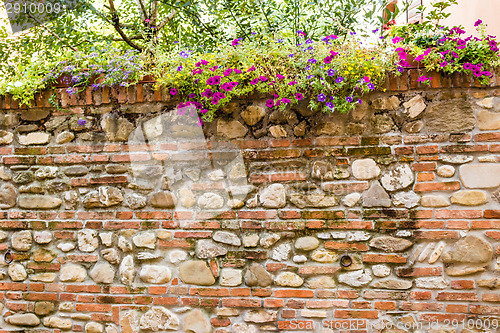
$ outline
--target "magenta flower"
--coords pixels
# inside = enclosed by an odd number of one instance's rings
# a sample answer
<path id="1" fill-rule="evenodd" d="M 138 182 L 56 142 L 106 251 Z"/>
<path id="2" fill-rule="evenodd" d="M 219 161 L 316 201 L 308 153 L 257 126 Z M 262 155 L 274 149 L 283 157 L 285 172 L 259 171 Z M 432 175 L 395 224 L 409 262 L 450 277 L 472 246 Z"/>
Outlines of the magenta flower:
<path id="1" fill-rule="evenodd" d="M 326 64 L 330 64 L 332 60 L 332 57 L 330 56 L 328 56 L 324 58 L 323 62 Z"/>
<path id="2" fill-rule="evenodd" d="M 296 93 L 295 96 L 295 98 L 299 101 L 303 99 L 303 94 L 299 93 Z"/>
<path id="3" fill-rule="evenodd" d="M 194 74 L 192 75 L 201 74 L 203 71 L 203 69 L 199 68 L 195 69 L 194 69 L 192 73 Z"/>
<path id="4" fill-rule="evenodd" d="M 424 59 L 424 55 L 420 55 L 416 57 L 415 60 L 415 61 L 419 62 L 423 60 Z"/>
<path id="5" fill-rule="evenodd" d="M 369 83 L 370 82 L 370 78 L 368 76 L 364 76 L 364 78 L 363 78 L 365 82 Z"/>
<path id="6" fill-rule="evenodd" d="M 258 78 L 255 78 L 249 82 L 250 84 L 254 85 L 258 83 Z"/>
<path id="7" fill-rule="evenodd" d="M 297 34 L 302 37 L 305 37 L 306 36 L 305 32 L 301 31 L 297 31 Z"/>
<path id="8" fill-rule="evenodd" d="M 202 109 L 201 108 L 200 113 L 205 114 L 209 111 L 206 109 Z"/>
<path id="9" fill-rule="evenodd" d="M 269 108 L 272 108 L 274 105 L 274 101 L 272 99 L 268 99 L 266 102 L 266 106 Z"/>
<path id="10" fill-rule="evenodd" d="M 253 66 L 246 71 L 249 72 L 256 70 L 255 69 L 255 67 Z"/>
<path id="11" fill-rule="evenodd" d="M 481 23 L 482 25 L 482 21 L 483 20 L 479 19 L 475 22 L 474 26 L 476 27 L 480 25 Z"/>
<path id="12" fill-rule="evenodd" d="M 226 69 L 223 73 L 224 77 L 226 77 L 230 75 L 231 74 L 233 70 L 230 68 Z"/>
<path id="13" fill-rule="evenodd" d="M 267 81 L 267 78 L 264 76 L 259 76 L 260 81 L 263 82 Z"/>
<path id="14" fill-rule="evenodd" d="M 232 46 L 235 46 L 241 44 L 239 43 L 241 40 L 241 38 L 237 38 L 239 39 L 234 39 L 232 42 Z"/>
<path id="15" fill-rule="evenodd" d="M 144 21 L 145 23 L 149 23 L 150 21 L 150 19 L 145 19 Z"/>
<path id="16" fill-rule="evenodd" d="M 237 74 L 241 74 L 242 72 L 242 71 L 236 68 L 235 67 L 234 72 Z"/>
<path id="17" fill-rule="evenodd" d="M 290 82 L 287 84 L 291 86 L 298 84 L 297 83 L 295 80 Z"/>
<path id="18" fill-rule="evenodd" d="M 285 104 L 291 103 L 290 99 L 286 98 L 281 99 L 281 103 L 282 102 Z"/>
<path id="19" fill-rule="evenodd" d="M 196 97 L 196 94 L 192 93 L 187 96 L 189 97 L 187 98 L 192 99 Z"/>
<path id="20" fill-rule="evenodd" d="M 442 68 L 447 66 L 448 62 L 446 61 L 444 61 L 440 63 L 440 67 Z"/>
<path id="21" fill-rule="evenodd" d="M 402 39 L 401 37 L 397 36 L 396 37 L 392 39 L 392 42 L 395 44 L 399 43 Z"/>
<path id="22" fill-rule="evenodd" d="M 177 94 L 177 89 L 176 88 L 172 88 L 171 90 L 170 88 L 170 94 L 173 96 Z"/>
<path id="23" fill-rule="evenodd" d="M 330 53 L 332 57 L 333 58 L 339 54 L 338 52 L 334 52 L 333 50 L 330 50 Z"/>
<path id="24" fill-rule="evenodd" d="M 276 77 L 280 80 L 285 78 L 286 77 L 280 74 L 276 74 Z"/>

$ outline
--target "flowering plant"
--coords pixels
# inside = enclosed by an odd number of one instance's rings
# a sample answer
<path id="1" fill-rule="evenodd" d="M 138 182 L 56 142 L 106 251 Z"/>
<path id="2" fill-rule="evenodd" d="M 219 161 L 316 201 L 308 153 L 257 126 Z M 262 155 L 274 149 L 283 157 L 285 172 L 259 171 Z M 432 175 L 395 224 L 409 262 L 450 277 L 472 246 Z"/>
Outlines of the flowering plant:
<path id="1" fill-rule="evenodd" d="M 309 108 L 331 112 L 335 111 L 346 112 L 362 102 L 360 98 L 364 93 L 376 89 L 385 80 L 385 72 L 394 68 L 394 55 L 376 47 L 365 47 L 356 38 L 340 39 L 334 35 L 325 36 L 321 41 L 315 42 L 308 38 L 304 32 L 298 31 L 299 41 L 298 46 L 287 40 L 263 38 L 268 42 L 247 40 L 234 42 L 229 45 L 221 46 L 212 54 L 190 52 L 189 57 L 182 57 L 177 54 L 161 55 L 155 60 L 155 73 L 158 87 L 176 87 L 169 92 L 180 97 L 179 107 L 191 105 L 198 109 L 204 120 L 209 121 L 213 118 L 215 112 L 235 98 L 255 93 L 265 94 L 270 97 L 266 103 L 267 107 L 283 110 L 291 105 L 299 103 L 306 95 L 310 97 Z"/>

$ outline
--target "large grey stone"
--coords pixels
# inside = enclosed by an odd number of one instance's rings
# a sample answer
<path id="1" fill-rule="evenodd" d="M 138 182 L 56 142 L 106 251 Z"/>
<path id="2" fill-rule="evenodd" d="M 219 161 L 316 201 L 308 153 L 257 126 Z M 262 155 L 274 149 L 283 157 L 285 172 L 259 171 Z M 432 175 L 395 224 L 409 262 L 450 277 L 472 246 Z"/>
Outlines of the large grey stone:
<path id="1" fill-rule="evenodd" d="M 181 279 L 184 283 L 197 285 L 208 286 L 215 284 L 215 279 L 213 275 L 211 270 L 205 261 L 199 261 L 191 260 L 185 262 L 180 265 L 179 270 L 179 274 Z"/>
<path id="2" fill-rule="evenodd" d="M 219 119 L 217 122 L 217 129 L 218 135 L 222 136 L 228 139 L 234 139 L 244 137 L 249 130 L 237 120 L 231 120 Z"/>
<path id="3" fill-rule="evenodd" d="M 110 141 L 127 141 L 130 135 L 135 128 L 135 126 L 125 118 L 119 117 L 115 114 L 108 113 L 103 116 L 101 122 L 101 126 L 103 130 L 106 134 L 107 139 Z"/>
<path id="4" fill-rule="evenodd" d="M 144 265 L 141 270 L 139 275 L 142 281 L 147 283 L 160 284 L 166 283 L 171 280 L 172 275 L 171 271 L 167 266 L 163 265 Z"/>
<path id="5" fill-rule="evenodd" d="M 271 253 L 271 259 L 278 261 L 285 261 L 289 259 L 292 248 L 290 244 L 288 243 L 283 243 L 275 247 Z"/>
<path id="6" fill-rule="evenodd" d="M 397 279 L 388 279 L 384 280 L 381 280 L 375 281 L 372 285 L 373 288 L 385 289 L 398 290 L 406 290 L 411 288 L 413 283 L 409 280 Z"/>
<path id="7" fill-rule="evenodd" d="M 17 197 L 17 193 L 13 185 L 8 183 L 4 184 L 0 187 L 0 209 L 7 209 L 15 206 L 16 204 Z"/>
<path id="8" fill-rule="evenodd" d="M 392 203 L 390 197 L 378 181 L 373 181 L 371 186 L 367 191 L 363 193 L 362 198 L 362 207 L 390 207 Z"/>
<path id="9" fill-rule="evenodd" d="M 482 110 L 478 112 L 478 126 L 480 130 L 491 131 L 499 130 L 500 128 L 500 113 L 494 112 L 490 112 L 486 110 Z"/>
<path id="10" fill-rule="evenodd" d="M 292 272 L 282 272 L 276 277 L 275 281 L 276 285 L 284 287 L 300 287 L 304 282 L 304 280 L 298 275 Z"/>
<path id="11" fill-rule="evenodd" d="M 426 128 L 431 132 L 439 132 L 452 133 L 468 131 L 472 130 L 475 126 L 476 121 L 470 102 L 463 100 L 448 100 L 430 104 L 427 108 L 424 116 L 424 120 L 426 124 Z"/>
<path id="12" fill-rule="evenodd" d="M 14 137 L 13 133 L 4 130 L 0 130 L 0 145 L 8 145 L 12 143 Z"/>
<path id="13" fill-rule="evenodd" d="M 198 199 L 198 206 L 203 209 L 214 210 L 222 208 L 224 205 L 224 199 L 219 194 L 208 192 L 206 192 L 201 195 Z"/>
<path id="14" fill-rule="evenodd" d="M 209 321 L 206 315 L 199 309 L 193 309 L 184 316 L 183 323 L 183 328 L 184 332 L 189 333 L 211 333 L 211 326 Z"/>
<path id="15" fill-rule="evenodd" d="M 62 200 L 56 197 L 49 196 L 43 195 L 20 195 L 18 199 L 18 204 L 20 208 L 29 209 L 53 209 L 58 207 L 62 204 Z"/>
<path id="16" fill-rule="evenodd" d="M 500 186 L 500 164 L 494 164 L 487 163 L 483 164 L 469 164 L 460 166 L 459 173 L 460 171 L 460 178 L 464 186 L 468 188 L 491 188 Z"/>
<path id="17" fill-rule="evenodd" d="M 219 284 L 222 286 L 230 286 L 232 287 L 240 285 L 242 282 L 242 271 L 237 269 L 231 268 L 223 268 L 221 271 L 219 280 Z"/>
<path id="18" fill-rule="evenodd" d="M 68 131 L 65 131 L 57 135 L 56 139 L 56 143 L 59 144 L 63 144 L 67 143 L 71 141 L 75 138 L 75 136 L 72 132 Z"/>
<path id="19" fill-rule="evenodd" d="M 93 282 L 100 283 L 109 284 L 113 283 L 115 272 L 114 268 L 109 263 L 105 262 L 104 263 L 100 263 L 96 264 L 90 272 L 90 277 L 95 281 Z"/>
<path id="20" fill-rule="evenodd" d="M 330 195 L 326 195 L 323 193 L 311 193 L 307 194 L 299 193 L 292 193 L 290 196 L 290 202 L 299 208 L 313 207 L 314 208 L 322 208 L 331 207 L 337 205 L 336 197 Z"/>
<path id="21" fill-rule="evenodd" d="M 266 270 L 266 269 L 257 263 L 253 263 L 247 270 L 244 276 L 246 285 L 251 287 L 258 286 L 263 287 L 267 287 L 271 285 L 273 280 L 270 274 Z"/>
<path id="22" fill-rule="evenodd" d="M 205 259 L 212 258 L 219 256 L 223 256 L 227 254 L 227 249 L 224 247 L 217 244 L 210 240 L 204 239 L 197 241 L 196 248 L 196 256 L 201 259 Z"/>
<path id="23" fill-rule="evenodd" d="M 367 158 L 369 159 L 361 159 L 355 160 L 352 164 L 352 172 L 354 177 L 361 180 L 366 180 L 375 178 L 380 175 L 380 169 L 376 163 L 373 159 Z"/>
<path id="24" fill-rule="evenodd" d="M 295 243 L 295 248 L 299 250 L 308 251 L 310 251 L 316 249 L 319 245 L 319 241 L 317 238 L 310 236 L 304 236 L 306 237 L 301 237 L 296 240 Z"/>
<path id="25" fill-rule="evenodd" d="M 32 243 L 32 238 L 31 231 L 27 230 L 22 230 L 24 231 L 19 231 L 12 234 L 11 241 L 12 246 L 15 250 L 20 251 L 27 251 L 31 249 Z"/>
<path id="26" fill-rule="evenodd" d="M 167 191 L 160 191 L 162 192 L 157 192 L 151 195 L 151 199 L 150 200 L 153 207 L 170 209 L 175 208 L 177 201 L 176 197 L 171 193 Z"/>
<path id="27" fill-rule="evenodd" d="M 410 241 L 405 239 L 388 236 L 381 236 L 375 238 L 370 241 L 370 246 L 381 250 L 385 252 L 401 252 L 407 249 L 414 244 Z"/>
<path id="28" fill-rule="evenodd" d="M 420 196 L 416 194 L 416 193 L 412 191 L 407 191 L 409 192 L 400 192 L 396 193 L 393 197 L 393 202 L 395 206 L 401 207 L 412 208 L 418 206 L 418 205 L 420 201 Z"/>
<path id="29" fill-rule="evenodd" d="M 59 277 L 61 282 L 83 282 L 87 276 L 86 269 L 80 265 L 72 264 L 67 264 L 61 268 L 60 273 L 60 277 Z"/>
<path id="30" fill-rule="evenodd" d="M 404 107 L 410 118 L 415 118 L 418 116 L 425 110 L 426 106 L 425 102 L 421 95 L 416 95 L 411 99 L 403 104 Z"/>
<path id="31" fill-rule="evenodd" d="M 135 274 L 136 273 L 134 264 L 133 257 L 132 255 L 127 255 L 123 260 L 119 268 L 119 273 L 121 282 L 126 285 L 131 285 L 134 280 Z"/>
<path id="32" fill-rule="evenodd" d="M 423 277 L 415 279 L 415 283 L 417 288 L 428 289 L 445 289 L 450 285 L 449 281 L 442 277 Z"/>
<path id="33" fill-rule="evenodd" d="M 228 232 L 224 231 L 216 231 L 213 236 L 213 240 L 217 242 L 235 246 L 239 246 L 241 245 L 241 241 L 239 237 L 233 233 Z"/>
<path id="34" fill-rule="evenodd" d="M 125 206 L 135 210 L 136 209 L 144 208 L 147 204 L 147 198 L 144 196 L 140 194 L 136 193 L 130 193 L 125 196 Z"/>
<path id="35" fill-rule="evenodd" d="M 140 322 L 140 328 L 143 330 L 147 330 L 155 332 L 166 330 L 177 330 L 180 324 L 179 319 L 177 316 L 165 308 L 158 306 L 154 306 L 149 310 L 141 317 Z"/>
<path id="36" fill-rule="evenodd" d="M 251 105 L 246 108 L 242 113 L 241 111 L 241 116 L 247 125 L 251 126 L 255 125 L 265 116 L 265 112 L 263 108 L 259 106 L 255 105 Z"/>
<path id="37" fill-rule="evenodd" d="M 421 205 L 424 207 L 445 207 L 450 206 L 450 203 L 448 199 L 440 195 L 424 195 L 421 199 Z"/>
<path id="38" fill-rule="evenodd" d="M 285 187 L 281 184 L 272 184 L 266 188 L 260 193 L 259 200 L 262 205 L 267 208 L 281 208 L 286 206 L 286 194 Z"/>
<path id="39" fill-rule="evenodd" d="M 9 265 L 8 271 L 9 277 L 10 277 L 12 281 L 14 281 L 18 282 L 23 281 L 27 278 L 27 274 L 26 270 L 23 265 L 22 265 L 18 263 L 14 263 L 14 264 Z"/>
<path id="40" fill-rule="evenodd" d="M 339 275 L 339 282 L 354 287 L 359 287 L 368 285 L 373 279 L 369 270 L 358 270 Z"/>
<path id="41" fill-rule="evenodd" d="M 77 240 L 78 238 L 78 246 L 81 252 L 92 252 L 96 250 L 99 244 L 97 236 L 97 231 L 89 229 L 83 229 L 78 231 Z"/>
<path id="42" fill-rule="evenodd" d="M 134 243 L 136 247 L 140 247 L 145 248 L 154 249 L 156 245 L 156 235 L 152 232 L 141 232 L 133 237 L 133 243 Z"/>
<path id="43" fill-rule="evenodd" d="M 455 249 L 451 251 L 444 253 L 441 258 L 446 263 L 489 263 L 492 259 L 493 253 L 493 249 L 492 245 L 488 242 L 478 237 L 470 235 L 466 237 L 459 240 L 455 245 Z"/>
<path id="44" fill-rule="evenodd" d="M 335 288 L 336 284 L 335 285 L 335 281 L 332 277 L 328 276 L 322 276 L 320 277 L 316 277 L 311 279 L 307 281 L 307 287 L 311 289 L 326 289 Z"/>
<path id="45" fill-rule="evenodd" d="M 40 320 L 35 314 L 31 313 L 17 313 L 4 318 L 6 319 L 5 320 L 8 324 L 16 326 L 21 326 L 34 327 L 39 325 L 40 324 Z"/>
<path id="46" fill-rule="evenodd" d="M 19 135 L 18 139 L 20 144 L 23 145 L 39 145 L 46 144 L 48 143 L 50 138 L 50 134 L 42 132 L 33 132 L 26 135 Z"/>
<path id="47" fill-rule="evenodd" d="M 476 206 L 481 205 L 487 202 L 487 196 L 485 192 L 476 190 L 465 190 L 461 191 L 454 192 L 451 198 L 451 203 L 468 206 Z"/>
<path id="48" fill-rule="evenodd" d="M 385 173 L 381 178 L 381 182 L 383 187 L 388 191 L 395 191 L 403 189 L 407 187 L 413 183 L 414 179 L 413 172 L 408 164 L 400 164 Z"/>

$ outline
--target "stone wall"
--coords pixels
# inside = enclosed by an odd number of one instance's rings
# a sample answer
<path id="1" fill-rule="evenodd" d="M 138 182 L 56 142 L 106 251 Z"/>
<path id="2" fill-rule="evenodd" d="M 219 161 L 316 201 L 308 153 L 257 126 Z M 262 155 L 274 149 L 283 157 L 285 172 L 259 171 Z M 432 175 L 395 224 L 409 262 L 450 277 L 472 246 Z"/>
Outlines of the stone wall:
<path id="1" fill-rule="evenodd" d="M 214 121 L 200 128 L 189 114 L 178 115 L 166 93 L 152 91 L 149 85 L 139 85 L 126 89 L 82 92 L 70 98 L 63 90 L 41 94 L 32 109 L 20 109 L 7 97 L 0 98 L 0 209 L 0 249 L 5 256 L 0 265 L 0 333 L 21 330 L 32 332 L 115 332 L 132 333 L 153 331 L 216 332 L 245 332 L 297 330 L 335 332 L 344 324 L 343 332 L 453 332 L 457 330 L 427 329 L 428 323 L 450 324 L 450 320 L 480 319 L 493 325 L 500 317 L 500 98 L 498 89 L 472 87 L 399 90 L 373 94 L 349 115 L 313 113 L 303 104 L 280 113 L 265 109 L 265 99 L 258 96 L 229 104 Z M 424 325 L 422 329 L 371 329 L 376 322 Z M 55 92 L 63 105 L 52 108 L 47 98 Z M 498 332 L 494 327 L 480 332 Z"/>

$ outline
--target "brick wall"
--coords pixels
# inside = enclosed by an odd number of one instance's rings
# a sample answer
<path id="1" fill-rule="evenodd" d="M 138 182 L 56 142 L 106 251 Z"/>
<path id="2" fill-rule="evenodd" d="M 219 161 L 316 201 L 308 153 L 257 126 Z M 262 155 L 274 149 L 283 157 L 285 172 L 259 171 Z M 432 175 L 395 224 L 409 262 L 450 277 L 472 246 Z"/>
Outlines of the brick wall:
<path id="1" fill-rule="evenodd" d="M 411 71 L 387 83 L 388 91 L 368 95 L 357 109 L 347 115 L 314 113 L 302 104 L 280 113 L 266 109 L 264 95 L 230 103 L 213 122 L 198 127 L 195 118 L 172 111 L 175 101 L 147 84 L 114 90 L 86 91 L 70 97 L 63 89 L 40 93 L 34 107 L 22 110 L 7 96 L 0 98 L 0 249 L 5 256 L 0 263 L 0 331 L 135 333 L 153 331 L 218 332 L 299 331 L 334 332 L 456 332 L 425 326 L 437 322 L 442 326 L 454 320 L 482 319 L 481 323 L 500 324 L 500 154 L 500 99 L 495 77 L 490 88 L 478 88 L 466 78 L 435 78 L 433 88 L 418 87 Z M 387 328 L 389 323 L 415 325 L 422 329 Z M 47 100 L 55 92 L 62 106 L 53 108 Z M 481 331 L 470 328 L 461 332 L 497 332 L 496 327 Z"/>

